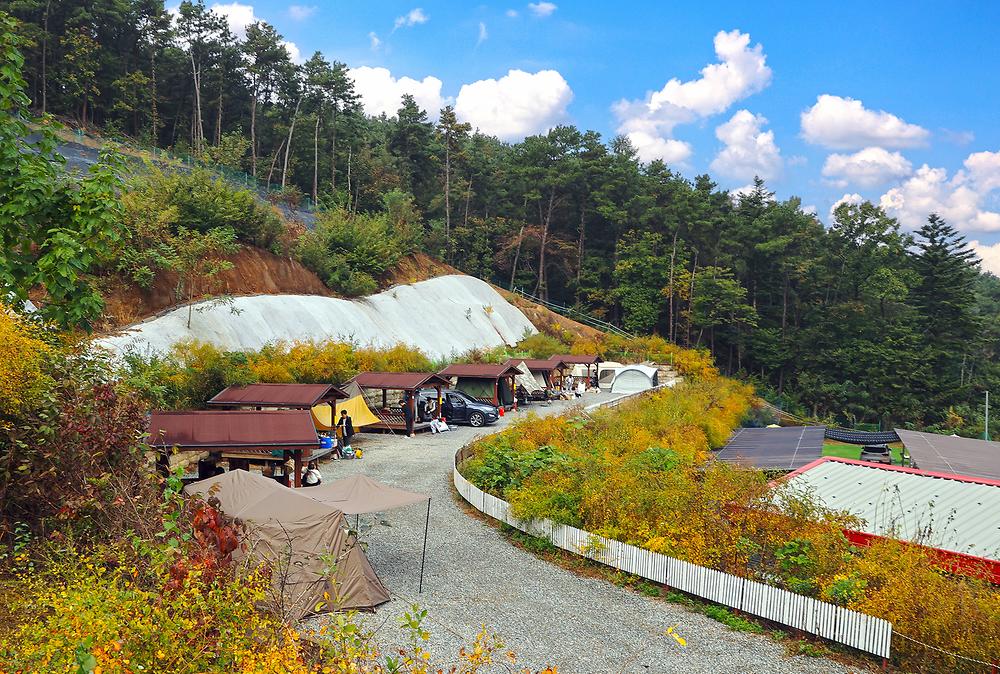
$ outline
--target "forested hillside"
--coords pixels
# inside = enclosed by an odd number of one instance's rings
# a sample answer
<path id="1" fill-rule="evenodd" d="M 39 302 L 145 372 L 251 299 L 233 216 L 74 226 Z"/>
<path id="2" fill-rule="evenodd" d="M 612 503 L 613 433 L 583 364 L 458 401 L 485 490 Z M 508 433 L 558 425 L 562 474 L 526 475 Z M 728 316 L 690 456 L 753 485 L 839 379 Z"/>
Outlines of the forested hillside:
<path id="1" fill-rule="evenodd" d="M 850 422 L 917 424 L 982 434 L 982 394 L 1000 379 L 995 353 L 1000 342 L 1000 281 L 980 273 L 961 236 L 930 212 L 925 227 L 911 234 L 873 205 L 841 205 L 826 227 L 796 199 L 778 200 L 762 181 L 738 196 L 719 189 L 709 175 L 687 177 L 661 162 L 641 163 L 629 141 L 563 125 L 513 144 L 475 132 L 449 109 L 425 111 L 406 95 L 395 117 L 365 117 L 346 65 L 318 52 L 298 66 L 273 27 L 257 22 L 239 39 L 202 3 L 182 2 L 174 15 L 158 0 L 3 0 L 0 7 L 17 18 L 28 94 L 36 111 L 152 147 L 167 148 L 248 173 L 292 202 L 306 196 L 330 213 L 315 235 L 301 235 L 295 254 L 333 286 L 350 294 L 369 291 L 377 271 L 352 269 L 354 257 L 326 255 L 350 221 L 391 213 L 375 228 L 394 227 L 395 241 L 429 253 L 464 271 L 587 311 L 637 333 L 656 332 L 678 343 L 709 348 L 723 371 L 754 378 L 763 392 L 804 413 Z M 356 240 L 374 230 L 353 229 Z"/>

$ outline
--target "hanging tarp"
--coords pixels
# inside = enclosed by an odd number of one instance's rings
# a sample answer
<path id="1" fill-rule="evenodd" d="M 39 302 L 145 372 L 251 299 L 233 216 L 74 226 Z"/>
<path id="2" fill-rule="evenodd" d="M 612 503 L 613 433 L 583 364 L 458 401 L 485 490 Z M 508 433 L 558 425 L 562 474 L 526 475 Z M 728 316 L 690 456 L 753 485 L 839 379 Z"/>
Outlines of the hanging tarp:
<path id="1" fill-rule="evenodd" d="M 505 378 L 498 381 L 499 403 L 505 406 L 511 406 L 514 402 L 514 394 L 511 388 L 509 379 Z"/>
<path id="2" fill-rule="evenodd" d="M 462 377 L 457 378 L 456 389 L 461 391 L 472 397 L 477 399 L 494 400 L 495 392 L 496 379 L 485 379 Z"/>
<path id="3" fill-rule="evenodd" d="M 339 401 L 337 406 L 338 412 L 345 409 L 351 418 L 353 427 L 357 429 L 368 425 L 380 423 L 380 420 L 371 411 L 364 399 L 363 395 L 358 395 L 346 400 Z"/>
<path id="4" fill-rule="evenodd" d="M 526 364 L 522 361 L 518 361 L 516 366 L 520 373 L 515 377 L 516 385 L 520 387 L 530 394 L 543 390 L 544 387 L 540 385 Z"/>
<path id="5" fill-rule="evenodd" d="M 309 497 L 332 506 L 349 515 L 383 512 L 426 501 L 430 498 L 427 494 L 407 491 L 381 483 L 363 474 L 359 474 L 319 485 L 309 489 Z"/>
<path id="6" fill-rule="evenodd" d="M 311 408 L 311 412 L 314 423 L 317 429 L 327 431 L 334 430 L 334 424 L 332 420 L 333 414 L 333 409 L 329 404 L 325 404 L 316 405 Z"/>

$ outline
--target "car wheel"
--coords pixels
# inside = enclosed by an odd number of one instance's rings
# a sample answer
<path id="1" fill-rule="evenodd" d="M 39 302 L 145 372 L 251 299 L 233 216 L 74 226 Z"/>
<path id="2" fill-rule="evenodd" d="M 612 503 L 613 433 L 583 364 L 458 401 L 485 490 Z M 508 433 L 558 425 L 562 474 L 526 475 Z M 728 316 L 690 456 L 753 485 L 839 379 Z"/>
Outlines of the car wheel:
<path id="1" fill-rule="evenodd" d="M 473 412 L 469 417 L 469 424 L 474 427 L 480 427 L 484 425 L 485 421 L 485 416 L 480 412 Z"/>

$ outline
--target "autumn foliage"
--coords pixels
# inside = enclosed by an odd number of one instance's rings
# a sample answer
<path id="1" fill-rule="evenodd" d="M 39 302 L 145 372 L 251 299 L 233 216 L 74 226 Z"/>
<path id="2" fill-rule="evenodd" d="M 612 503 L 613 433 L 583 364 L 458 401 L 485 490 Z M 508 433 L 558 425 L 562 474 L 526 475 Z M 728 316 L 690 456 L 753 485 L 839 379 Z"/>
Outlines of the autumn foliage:
<path id="1" fill-rule="evenodd" d="M 710 449 L 721 446 L 749 408 L 751 388 L 719 376 L 695 354 L 674 355 L 689 374 L 689 382 L 614 408 L 562 417 L 526 418 L 503 433 L 480 440 L 473 447 L 473 456 L 461 466 L 464 475 L 479 487 L 510 502 L 515 516 L 526 519 L 546 518 L 704 566 L 772 584 L 893 621 L 896 631 L 943 650 L 987 662 L 1000 659 L 1000 590 L 978 579 L 952 576 L 938 569 L 922 549 L 890 541 L 867 548 L 852 547 L 842 530 L 860 526 L 853 517 L 821 507 L 808 495 L 773 486 L 762 471 L 708 461 Z M 894 652 L 908 671 L 981 671 L 976 665 L 900 638 L 893 641 Z"/>

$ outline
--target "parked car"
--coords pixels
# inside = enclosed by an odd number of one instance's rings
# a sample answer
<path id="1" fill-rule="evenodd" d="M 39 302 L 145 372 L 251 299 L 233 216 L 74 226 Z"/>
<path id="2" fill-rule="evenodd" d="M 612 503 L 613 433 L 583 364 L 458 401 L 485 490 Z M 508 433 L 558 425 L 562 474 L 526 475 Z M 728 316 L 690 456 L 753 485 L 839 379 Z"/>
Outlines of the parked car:
<path id="1" fill-rule="evenodd" d="M 498 408 L 491 404 L 480 401 L 459 390 L 442 390 L 442 412 L 448 423 L 467 424 L 474 427 L 479 427 L 496 422 L 500 416 Z M 419 392 L 418 405 L 421 420 L 428 421 L 432 417 L 429 411 L 436 403 L 437 393 L 436 389 L 424 389 Z"/>
<path id="2" fill-rule="evenodd" d="M 892 465 L 891 452 L 887 445 L 867 445 L 862 447 L 860 456 L 860 460 L 865 461 Z"/>

